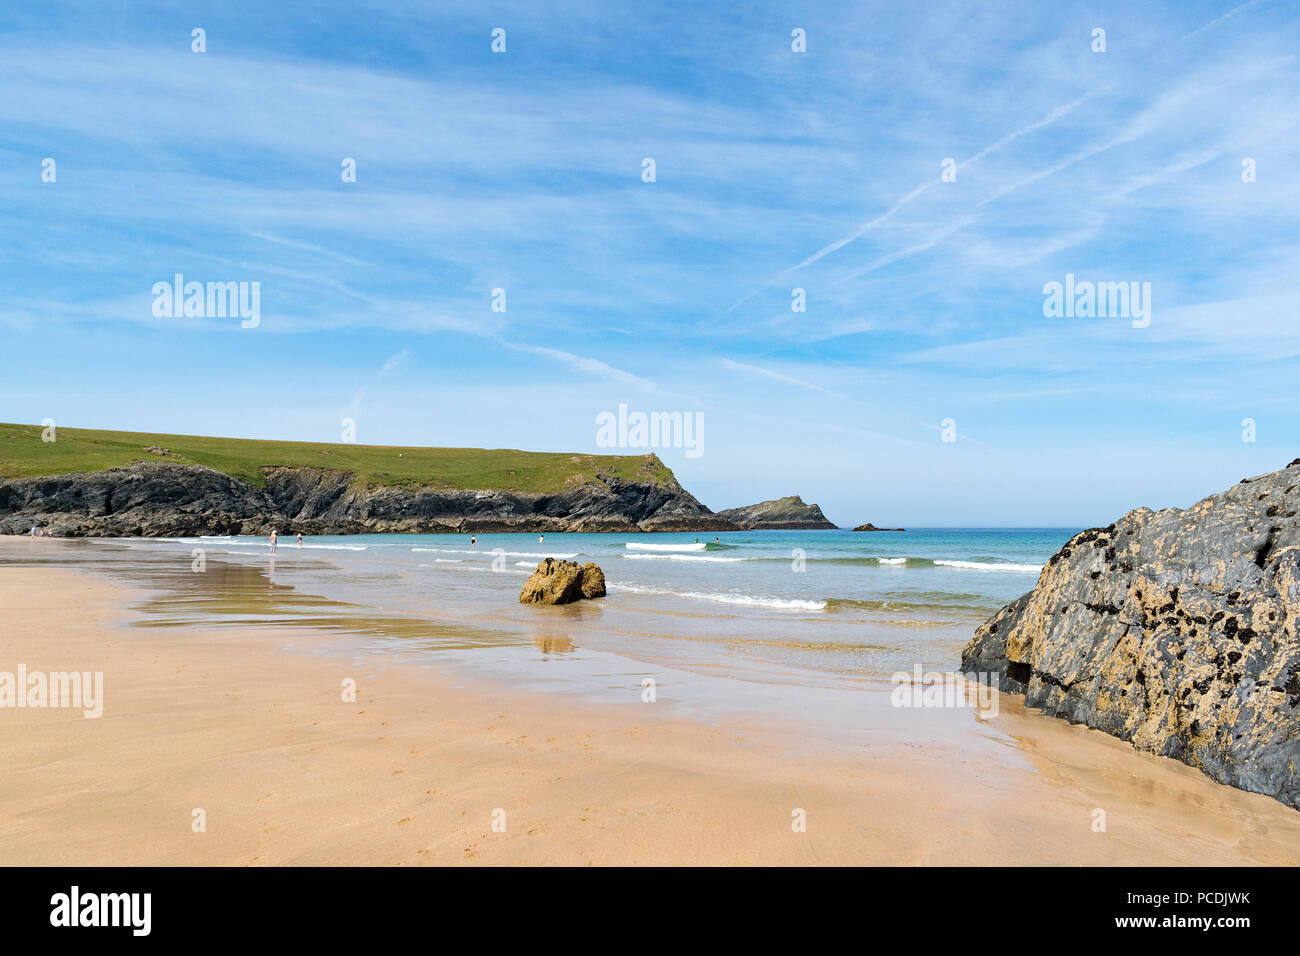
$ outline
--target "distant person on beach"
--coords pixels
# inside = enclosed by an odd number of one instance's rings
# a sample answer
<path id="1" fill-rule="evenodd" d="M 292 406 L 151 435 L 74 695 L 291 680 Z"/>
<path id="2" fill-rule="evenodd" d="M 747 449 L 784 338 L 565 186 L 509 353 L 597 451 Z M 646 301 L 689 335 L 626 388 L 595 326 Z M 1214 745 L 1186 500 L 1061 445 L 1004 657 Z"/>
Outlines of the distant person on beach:
<path id="1" fill-rule="evenodd" d="M 471 538 L 471 547 L 476 546 L 477 541 L 476 536 L 477 535 L 472 535 Z"/>
<path id="2" fill-rule="evenodd" d="M 715 543 L 720 543 L 720 538 L 717 536 L 715 536 Z"/>
<path id="3" fill-rule="evenodd" d="M 270 534 L 270 549 L 273 554 L 276 552 L 277 540 L 277 534 L 274 528 Z"/>
<path id="4" fill-rule="evenodd" d="M 300 531 L 297 535 L 297 546 L 299 550 L 302 548 L 303 536 Z"/>
<path id="5" fill-rule="evenodd" d="M 35 538 L 37 535 L 37 528 L 33 525 L 30 530 L 30 537 Z"/>
<path id="6" fill-rule="evenodd" d="M 544 542 L 544 535 L 539 535 L 539 544 Z"/>

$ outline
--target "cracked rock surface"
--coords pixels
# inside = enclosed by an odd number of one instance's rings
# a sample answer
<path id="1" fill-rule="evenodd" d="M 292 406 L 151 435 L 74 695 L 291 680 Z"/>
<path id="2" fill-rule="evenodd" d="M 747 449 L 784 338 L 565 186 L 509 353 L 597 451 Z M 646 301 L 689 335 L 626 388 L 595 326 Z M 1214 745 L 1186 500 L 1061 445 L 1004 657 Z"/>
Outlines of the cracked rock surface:
<path id="1" fill-rule="evenodd" d="M 1027 705 L 1130 741 L 1137 749 L 1183 761 L 1223 784 L 1271 796 L 1300 810 L 1300 523 L 1300 462 L 1299 458 L 1280 471 L 1245 480 L 1186 509 L 1135 509 L 1107 527 L 1076 534 L 1045 566 L 1035 588 L 982 624 L 962 653 L 962 671 L 997 673 L 1001 690 L 1024 694 Z"/>

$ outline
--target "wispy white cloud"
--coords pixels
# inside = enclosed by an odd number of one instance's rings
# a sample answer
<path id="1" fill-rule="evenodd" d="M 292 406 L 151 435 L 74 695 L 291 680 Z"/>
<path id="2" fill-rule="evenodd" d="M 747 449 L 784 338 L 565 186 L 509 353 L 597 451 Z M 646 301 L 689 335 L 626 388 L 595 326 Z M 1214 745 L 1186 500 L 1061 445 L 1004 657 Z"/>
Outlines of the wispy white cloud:
<path id="1" fill-rule="evenodd" d="M 740 371 L 753 375 L 757 375 L 778 382 L 817 392 L 837 398 L 852 401 L 845 395 L 817 384 L 761 367 L 724 358 L 721 363 L 724 368 Z"/>
<path id="2" fill-rule="evenodd" d="M 377 386 L 391 373 L 403 367 L 406 363 L 410 354 L 410 349 L 404 349 L 400 352 L 391 355 L 375 373 L 366 384 L 357 389 L 347 407 L 346 415 L 350 417 L 356 416 L 367 397 L 368 392 Z"/>
<path id="3" fill-rule="evenodd" d="M 732 311 L 765 288 L 845 247 L 893 218 L 895 214 L 931 189 L 939 181 L 937 169 L 934 177 L 918 185 L 900 197 L 883 212 L 862 224 L 854 231 L 828 244 L 795 265 L 768 280 L 763 286 L 733 304 Z M 1097 94 L 1094 91 L 1055 108 L 1040 119 L 1003 136 L 955 165 L 959 169 L 967 167 L 1026 135 L 1054 123 Z"/>
<path id="4" fill-rule="evenodd" d="M 651 391 L 657 390 L 658 386 L 651 381 L 626 371 L 614 367 L 598 359 L 579 355 L 553 348 L 498 340 L 503 347 L 560 363 L 574 371 Z"/>
<path id="5" fill-rule="evenodd" d="M 854 476 L 819 502 L 865 494 L 861 479 L 887 450 L 889 482 L 933 510 L 940 478 L 961 461 L 963 485 L 1008 500 L 1003 515 L 1026 519 L 998 470 L 1011 461 L 1055 496 L 1097 501 L 1085 471 L 1098 449 L 1196 447 L 1187 462 L 1235 461 L 1237 446 L 1205 454 L 1209 423 L 1259 416 L 1262 435 L 1279 435 L 1300 410 L 1283 383 L 1300 347 L 1291 334 L 1300 214 L 1295 15 L 1286 4 L 1253 1 L 1214 13 L 1164 0 L 1143 0 L 1106 16 L 1111 52 L 1093 55 L 1079 10 L 1040 3 L 981 10 L 942 0 L 920 20 L 908 8 L 808 8 L 809 53 L 792 54 L 786 28 L 700 6 L 665 21 L 574 0 L 543 8 L 509 0 L 510 54 L 491 57 L 471 5 L 368 0 L 363 12 L 327 0 L 314 8 L 321 29 L 277 8 L 230 0 L 209 21 L 210 53 L 200 56 L 147 9 L 84 3 L 63 19 L 16 8 L 0 44 L 8 72 L 0 108 L 0 224 L 6 235 L 0 322 L 9 356 L 0 401 L 28 418 L 162 414 L 199 421 L 293 406 L 299 422 L 335 435 L 339 410 L 360 388 L 368 441 L 500 441 L 578 449 L 591 443 L 590 411 L 642 390 L 664 404 L 708 411 L 711 452 L 681 474 L 733 489 L 751 474 L 804 491 L 831 473 Z M 1041 287 L 1067 273 L 1154 284 L 1153 326 L 1044 319 Z M 179 270 L 191 278 L 262 282 L 262 326 L 154 319 L 149 286 Z M 519 395 L 578 395 L 572 415 L 539 416 Z M 988 445 L 942 445 L 932 432 L 948 416 Z M 764 471 L 737 464 L 776 441 L 789 461 Z M 394 366 L 372 387 L 376 370 L 408 348 L 426 383 Z M 806 289 L 808 312 L 792 314 L 784 280 Z M 40 183 L 39 159 L 58 158 L 58 183 Z M 138 388 L 164 389 L 173 396 L 129 405 Z M 507 289 L 509 312 L 490 311 L 491 289 Z M 957 157 L 957 182 L 940 183 L 940 162 Z M 357 182 L 340 181 L 342 158 L 357 159 Z M 195 385 L 198 369 L 213 369 L 221 389 Z M 657 159 L 657 182 L 640 181 L 645 156 Z M 1240 180 L 1242 158 L 1258 162 L 1257 182 Z M 429 412 L 458 402 L 458 421 Z M 118 370 L 147 367 L 147 382 Z"/>
<path id="6" fill-rule="evenodd" d="M 1220 16 L 1213 19 L 1197 29 L 1181 37 L 1181 41 L 1186 41 L 1207 32 L 1227 20 L 1249 9 L 1257 7 L 1267 0 L 1248 0 L 1248 2 L 1236 6 Z"/>

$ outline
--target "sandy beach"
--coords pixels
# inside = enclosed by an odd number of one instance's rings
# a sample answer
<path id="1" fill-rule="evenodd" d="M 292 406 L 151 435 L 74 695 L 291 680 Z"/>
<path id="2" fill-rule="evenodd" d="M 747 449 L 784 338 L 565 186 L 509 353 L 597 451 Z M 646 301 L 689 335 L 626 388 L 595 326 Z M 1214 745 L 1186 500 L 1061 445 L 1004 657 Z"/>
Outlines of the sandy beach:
<path id="1" fill-rule="evenodd" d="M 139 595 L 93 572 L 12 565 L 1 567 L 0 671 L 103 671 L 103 715 L 96 720 L 65 708 L 0 708 L 0 864 L 130 865 L 437 864 L 1272 864 L 1300 864 L 1300 815 L 1270 799 L 1220 786 L 1182 764 L 1137 753 L 1121 741 L 1028 712 L 1004 694 L 998 720 L 1012 760 L 989 760 L 970 735 L 943 733 L 856 746 L 804 737 L 796 726 L 738 715 L 708 723 L 661 715 L 652 704 L 606 706 L 475 679 L 433 667 L 402 667 L 382 653 L 357 661 L 341 638 L 300 627 L 195 630 L 133 627 Z M 8 558 L 31 542 L 2 539 Z M 356 702 L 341 699 L 348 679 L 357 681 Z M 791 828 L 797 809 L 807 818 L 804 833 Z M 1097 809 L 1105 810 L 1105 832 L 1094 830 Z M 195 810 L 203 811 L 204 831 L 194 831 Z"/>

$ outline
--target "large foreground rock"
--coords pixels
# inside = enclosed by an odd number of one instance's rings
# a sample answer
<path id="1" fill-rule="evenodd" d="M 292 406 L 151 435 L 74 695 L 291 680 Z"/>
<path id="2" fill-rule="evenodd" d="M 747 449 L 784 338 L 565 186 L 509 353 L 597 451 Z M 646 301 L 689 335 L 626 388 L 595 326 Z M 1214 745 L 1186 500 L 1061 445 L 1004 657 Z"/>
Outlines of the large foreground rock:
<path id="1" fill-rule="evenodd" d="M 980 627 L 962 654 L 962 670 L 998 673 L 1001 689 L 1024 694 L 1028 705 L 1131 741 L 1138 749 L 1184 761 L 1218 781 L 1300 807 L 1300 520 L 1300 462 L 1299 458 L 1281 471 L 1244 481 L 1185 510 L 1134 510 L 1110 526 L 1079 533 L 1048 562 L 1035 588 Z"/>
<path id="2" fill-rule="evenodd" d="M 780 530 L 837 529 L 836 525 L 830 522 L 816 504 L 805 504 L 799 496 L 788 496 L 783 498 L 761 502 L 753 505 L 724 510 L 717 513 L 717 517 L 732 522 L 745 530 Z"/>
<path id="3" fill-rule="evenodd" d="M 564 604 L 579 600 L 603 597 L 607 594 L 604 573 L 596 564 L 589 562 L 580 566 L 575 562 L 547 557 L 536 569 L 523 586 L 519 600 L 525 604 Z"/>

